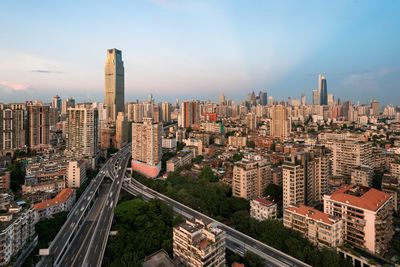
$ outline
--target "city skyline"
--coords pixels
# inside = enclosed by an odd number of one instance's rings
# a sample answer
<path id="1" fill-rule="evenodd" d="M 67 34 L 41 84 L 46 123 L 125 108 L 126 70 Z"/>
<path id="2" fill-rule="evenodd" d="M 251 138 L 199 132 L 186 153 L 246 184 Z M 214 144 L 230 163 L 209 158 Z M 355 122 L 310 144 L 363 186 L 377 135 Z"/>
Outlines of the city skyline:
<path id="1" fill-rule="evenodd" d="M 312 90 L 317 89 L 317 75 L 322 72 L 328 81 L 328 92 L 338 98 L 364 102 L 377 98 L 384 104 L 395 104 L 400 95 L 397 88 L 400 81 L 399 55 L 396 50 L 400 43 L 400 37 L 396 33 L 400 23 L 396 15 L 398 3 L 351 2 L 344 1 L 327 4 L 310 1 L 305 3 L 260 3 L 250 6 L 238 3 L 229 5 L 225 2 L 144 1 L 132 3 L 121 3 L 112 7 L 105 2 L 96 3 L 96 10 L 91 2 L 80 4 L 79 9 L 64 2 L 36 4 L 6 1 L 1 4 L 7 12 L 1 19 L 8 42 L 1 42 L 0 93 L 2 102 L 22 102 L 26 100 L 40 99 L 50 103 L 49 95 L 59 94 L 63 98 L 73 96 L 79 101 L 102 101 L 104 89 L 104 50 L 114 47 L 124 52 L 126 100 L 144 99 L 151 92 L 158 101 L 181 99 L 217 100 L 220 93 L 224 93 L 228 99 L 242 100 L 252 91 L 266 91 L 276 99 L 300 98 L 301 94 L 306 94 L 308 103 L 312 102 Z M 118 15 L 114 21 L 105 20 L 110 12 Z M 116 35 L 111 38 L 103 33 L 112 29 Z"/>

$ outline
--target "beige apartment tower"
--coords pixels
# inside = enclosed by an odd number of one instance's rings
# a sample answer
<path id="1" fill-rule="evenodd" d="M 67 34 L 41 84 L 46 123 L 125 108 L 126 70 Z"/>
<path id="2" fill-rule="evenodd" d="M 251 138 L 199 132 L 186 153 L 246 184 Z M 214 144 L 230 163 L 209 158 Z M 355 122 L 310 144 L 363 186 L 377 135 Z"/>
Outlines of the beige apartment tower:
<path id="1" fill-rule="evenodd" d="M 46 149 L 50 147 L 49 141 L 50 127 L 50 106 L 44 104 L 40 102 L 32 102 L 27 105 L 28 123 L 28 141 L 29 147 L 33 150 L 41 150 Z"/>
<path id="2" fill-rule="evenodd" d="M 122 51 L 115 49 L 108 49 L 107 54 L 105 68 L 105 96 L 104 103 L 107 110 L 108 122 L 115 122 L 117 117 L 118 112 L 124 112 L 124 67 L 122 59 Z"/>
<path id="3" fill-rule="evenodd" d="M 83 104 L 73 108 L 68 108 L 67 119 L 67 131 L 66 154 L 76 159 L 85 159 L 90 165 L 94 165 L 97 157 L 99 148 L 98 139 L 98 110 L 90 104 Z"/>
<path id="4" fill-rule="evenodd" d="M 291 124 L 286 107 L 282 105 L 276 105 L 271 108 L 271 118 L 270 133 L 271 137 L 278 138 L 288 138 L 291 131 Z"/>
<path id="5" fill-rule="evenodd" d="M 146 176 L 146 177 L 153 178 L 157 177 L 161 169 L 162 147 L 162 123 L 154 123 L 151 118 L 145 118 L 143 123 L 132 123 L 132 169 Z"/>

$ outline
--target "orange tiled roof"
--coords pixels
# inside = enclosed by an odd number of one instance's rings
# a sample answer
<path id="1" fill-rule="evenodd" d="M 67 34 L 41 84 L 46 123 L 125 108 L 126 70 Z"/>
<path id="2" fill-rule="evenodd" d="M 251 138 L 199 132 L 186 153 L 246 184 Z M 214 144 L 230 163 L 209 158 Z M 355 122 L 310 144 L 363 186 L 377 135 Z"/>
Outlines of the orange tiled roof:
<path id="1" fill-rule="evenodd" d="M 286 208 L 286 210 L 305 216 L 306 216 L 313 219 L 313 220 L 320 221 L 324 222 L 324 223 L 332 225 L 334 222 L 334 221 L 329 215 L 325 213 L 308 206 L 304 205 L 300 205 L 298 206 L 294 206 Z"/>
<path id="2" fill-rule="evenodd" d="M 36 209 L 44 209 L 48 207 L 57 205 L 61 203 L 63 203 L 72 195 L 75 190 L 71 188 L 66 188 L 61 191 L 61 192 L 57 194 L 57 196 L 51 199 L 43 201 L 40 203 L 35 204 L 34 207 Z"/>
<path id="3" fill-rule="evenodd" d="M 383 192 L 374 188 L 367 189 L 365 187 L 361 189 L 367 190 L 363 194 L 359 196 L 355 195 L 349 193 L 349 190 L 354 189 L 358 186 L 351 183 L 351 185 L 346 185 L 338 189 L 331 194 L 330 198 L 335 201 L 352 205 L 353 206 L 372 211 L 376 211 L 388 200 L 390 196 L 384 192 Z"/>
<path id="4" fill-rule="evenodd" d="M 274 204 L 274 202 L 267 200 L 263 198 L 255 198 L 257 199 L 253 199 L 256 201 L 262 204 L 262 205 L 269 206 Z"/>

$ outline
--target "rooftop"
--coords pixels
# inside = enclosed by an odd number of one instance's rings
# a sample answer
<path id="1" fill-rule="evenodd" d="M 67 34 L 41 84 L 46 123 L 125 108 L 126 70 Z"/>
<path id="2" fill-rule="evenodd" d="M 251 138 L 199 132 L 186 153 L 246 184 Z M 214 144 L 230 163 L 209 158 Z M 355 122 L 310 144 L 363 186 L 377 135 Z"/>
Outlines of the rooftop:
<path id="1" fill-rule="evenodd" d="M 298 205 L 300 206 L 295 206 L 286 208 L 286 210 L 305 216 L 314 220 L 317 221 L 324 222 L 322 223 L 333 225 L 338 219 L 331 216 L 325 213 L 308 206 L 304 205 Z"/>
<path id="2" fill-rule="evenodd" d="M 75 190 L 70 188 L 65 188 L 55 197 L 51 199 L 43 201 L 43 202 L 35 204 L 34 207 L 36 209 L 44 209 L 48 207 L 57 205 L 61 203 L 63 203 L 68 199 L 69 199 L 72 194 L 73 194 Z"/>
<path id="3" fill-rule="evenodd" d="M 370 188 L 352 184 L 346 185 L 338 189 L 332 193 L 330 197 L 332 200 L 352 205 L 353 206 L 372 211 L 377 211 L 390 197 L 389 195 L 381 191 L 374 188 Z"/>
<path id="4" fill-rule="evenodd" d="M 261 205 L 268 206 L 266 207 L 274 205 L 275 203 L 271 201 L 267 200 L 263 198 L 257 198 L 253 200 L 261 204 Z"/>

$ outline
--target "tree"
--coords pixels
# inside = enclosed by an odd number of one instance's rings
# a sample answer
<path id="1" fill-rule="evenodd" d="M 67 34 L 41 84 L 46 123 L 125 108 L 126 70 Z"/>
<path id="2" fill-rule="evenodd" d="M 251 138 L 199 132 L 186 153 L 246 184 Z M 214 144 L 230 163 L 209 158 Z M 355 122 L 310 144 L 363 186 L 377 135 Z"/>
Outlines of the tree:
<path id="1" fill-rule="evenodd" d="M 251 252 L 247 251 L 244 256 L 243 260 L 243 264 L 244 262 L 245 266 L 260 267 L 264 267 L 265 265 L 265 264 L 262 258 L 255 254 Z"/>
<path id="2" fill-rule="evenodd" d="M 10 171 L 10 189 L 14 192 L 18 192 L 20 189 L 21 191 L 21 185 L 24 184 L 25 178 L 25 169 L 23 165 L 22 161 L 16 161 L 16 160 L 8 167 L 8 171 Z"/>
<path id="3" fill-rule="evenodd" d="M 243 154 L 241 153 L 235 153 L 232 158 L 234 162 L 240 161 L 243 157 Z"/>
<path id="4" fill-rule="evenodd" d="M 277 185 L 271 183 L 265 188 L 264 192 L 264 196 L 267 197 L 269 196 L 270 197 L 275 201 L 277 202 L 282 201 L 283 195 L 283 188 Z"/>
<path id="5" fill-rule="evenodd" d="M 255 142 L 251 140 L 252 141 L 248 141 L 247 143 L 247 147 L 251 148 L 255 148 Z"/>
<path id="6" fill-rule="evenodd" d="M 214 174 L 212 170 L 209 166 L 205 166 L 201 171 L 199 177 L 201 179 L 205 180 L 209 182 L 216 182 L 218 181 L 218 177 Z"/>

